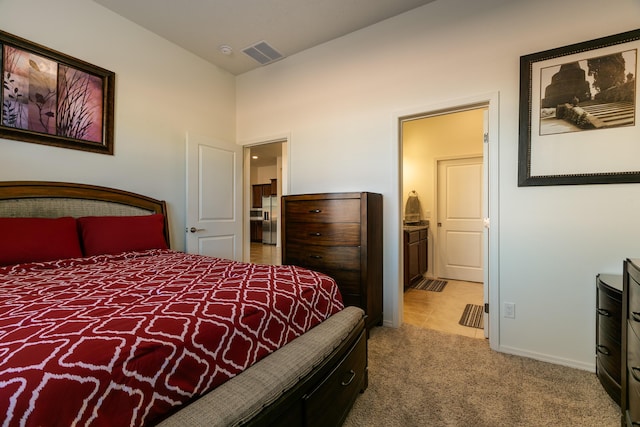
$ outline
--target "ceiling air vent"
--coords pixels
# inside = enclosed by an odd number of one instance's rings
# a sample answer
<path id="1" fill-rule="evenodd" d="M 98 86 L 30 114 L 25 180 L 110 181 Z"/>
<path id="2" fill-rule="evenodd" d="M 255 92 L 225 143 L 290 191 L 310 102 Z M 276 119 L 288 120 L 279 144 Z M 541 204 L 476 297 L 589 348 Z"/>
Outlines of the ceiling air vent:
<path id="1" fill-rule="evenodd" d="M 265 65 L 283 58 L 283 55 L 277 51 L 265 41 L 262 41 L 243 49 L 242 51 L 262 65 Z"/>

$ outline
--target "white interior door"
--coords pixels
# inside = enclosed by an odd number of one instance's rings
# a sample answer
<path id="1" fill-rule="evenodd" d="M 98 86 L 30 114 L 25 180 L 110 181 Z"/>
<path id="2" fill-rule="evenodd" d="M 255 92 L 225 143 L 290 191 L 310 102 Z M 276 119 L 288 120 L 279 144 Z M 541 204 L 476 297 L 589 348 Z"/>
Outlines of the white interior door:
<path id="1" fill-rule="evenodd" d="M 484 244 L 483 213 L 483 158 L 479 157 L 467 158 L 439 161 L 437 166 L 438 174 L 438 186 L 437 190 L 438 204 L 437 228 L 439 249 L 437 253 L 438 263 L 438 276 L 455 280 L 483 282 L 483 248 Z"/>
<path id="2" fill-rule="evenodd" d="M 243 218 L 242 207 L 242 147 L 232 143 L 216 140 L 204 136 L 188 133 L 187 138 L 186 168 L 187 172 L 186 184 L 187 204 L 186 244 L 187 252 L 242 261 L 242 222 Z"/>
<path id="3" fill-rule="evenodd" d="M 489 214 L 489 200 L 490 196 L 489 189 L 490 178 L 489 174 L 490 170 L 489 162 L 490 156 L 489 146 L 490 142 L 489 133 L 489 110 L 485 109 L 483 115 L 483 170 L 482 202 L 483 222 L 483 277 L 483 291 L 485 311 L 490 305 L 490 300 L 489 295 L 490 291 L 489 280 L 489 255 L 490 251 L 489 236 L 490 221 Z M 484 332 L 485 338 L 489 338 L 490 319 L 488 313 L 483 316 Z"/>

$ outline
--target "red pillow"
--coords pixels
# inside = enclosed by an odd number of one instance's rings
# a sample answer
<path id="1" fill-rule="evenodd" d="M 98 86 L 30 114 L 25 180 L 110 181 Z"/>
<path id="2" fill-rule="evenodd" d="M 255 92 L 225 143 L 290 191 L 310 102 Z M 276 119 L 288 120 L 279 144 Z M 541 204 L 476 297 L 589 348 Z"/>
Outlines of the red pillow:
<path id="1" fill-rule="evenodd" d="M 84 255 L 89 256 L 104 254 L 113 254 L 130 251 L 138 251 L 150 249 L 168 249 L 164 236 L 164 216 L 160 214 L 138 216 L 98 216 L 78 218 L 78 222 Z"/>
<path id="2" fill-rule="evenodd" d="M 28 262 L 39 262 L 69 258 L 83 257 L 78 237 L 76 221 L 73 217 L 63 217 L 61 218 L 0 218 L 0 265 L 9 265 Z"/>

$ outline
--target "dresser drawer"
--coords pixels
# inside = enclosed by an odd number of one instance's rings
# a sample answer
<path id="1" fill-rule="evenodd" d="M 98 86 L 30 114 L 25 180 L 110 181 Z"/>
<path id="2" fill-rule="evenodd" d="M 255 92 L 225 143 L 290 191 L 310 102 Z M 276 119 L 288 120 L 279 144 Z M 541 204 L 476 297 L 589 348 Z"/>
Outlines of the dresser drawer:
<path id="1" fill-rule="evenodd" d="M 304 246 L 295 246 L 292 252 L 287 254 L 287 263 L 303 267 L 329 275 L 336 281 L 345 300 L 349 294 L 358 299 L 361 293 L 361 273 L 359 260 L 360 252 L 359 247 L 326 247 Z M 351 261 L 346 260 L 351 257 Z"/>
<path id="2" fill-rule="evenodd" d="M 638 283 L 637 278 L 632 274 L 635 270 L 631 267 L 629 273 L 628 288 L 628 317 L 630 321 L 629 323 L 636 333 L 640 335 L 640 283 Z"/>
<path id="3" fill-rule="evenodd" d="M 610 353 L 615 353 L 614 357 L 620 358 L 620 348 L 622 340 L 622 293 L 616 293 L 612 288 L 602 285 L 598 287 L 598 305 L 596 308 L 596 313 L 598 325 L 598 344 L 608 347 Z M 604 351 L 599 351 L 599 353 L 604 353 Z"/>
<path id="4" fill-rule="evenodd" d="M 640 425 L 640 383 L 634 382 L 635 383 L 630 383 L 628 393 L 629 404 L 628 408 L 629 416 L 631 422 L 630 426 L 636 426 Z"/>
<path id="5" fill-rule="evenodd" d="M 628 405 L 627 407 L 631 421 L 633 426 L 640 425 L 640 381 L 637 380 L 630 375 L 627 386 L 628 386 L 627 397 L 628 401 Z"/>
<path id="6" fill-rule="evenodd" d="M 358 271 L 360 268 L 360 247 L 352 246 L 337 246 L 333 247 L 296 244 L 287 242 L 287 264 L 292 264 L 315 269 L 322 267 L 326 270 L 351 270 Z"/>
<path id="7" fill-rule="evenodd" d="M 324 273 L 333 278 L 337 283 L 344 298 L 348 293 L 359 298 L 362 292 L 361 289 L 361 282 L 360 271 L 356 270 L 345 270 L 322 268 Z"/>
<path id="8" fill-rule="evenodd" d="M 360 391 L 364 389 L 367 365 L 366 334 L 362 333 L 352 349 L 320 385 L 304 397 L 305 418 L 308 426 L 316 426 L 320 427 L 341 425 L 345 418 L 351 405 Z"/>
<path id="9" fill-rule="evenodd" d="M 351 222 L 360 223 L 360 199 L 327 199 L 323 200 L 304 200 L 285 203 L 285 216 L 287 222 Z"/>
<path id="10" fill-rule="evenodd" d="M 610 318 L 604 317 L 600 314 L 598 314 L 598 341 L 603 341 L 605 340 L 614 342 L 619 348 L 621 341 L 621 322 Z"/>
<path id="11" fill-rule="evenodd" d="M 619 342 L 621 342 L 622 309 L 621 294 L 616 295 L 612 295 L 609 288 L 598 288 L 597 316 L 599 329 L 607 334 L 611 335 Z"/>
<path id="12" fill-rule="evenodd" d="M 311 222 L 307 223 L 301 222 L 287 222 L 286 227 L 286 237 L 287 243 L 298 244 L 305 244 L 329 246 L 356 246 L 360 245 L 361 240 L 359 223 L 317 223 Z"/>
<path id="13" fill-rule="evenodd" d="M 418 231 L 414 231 L 408 232 L 410 231 L 405 231 L 405 235 L 406 243 L 411 244 L 418 242 L 420 239 L 420 232 Z"/>
<path id="14" fill-rule="evenodd" d="M 620 371 L 618 371 L 617 380 L 612 377 L 611 373 L 602 366 L 600 357 L 596 357 L 596 373 L 603 387 L 614 401 L 620 406 L 621 396 Z"/>
<path id="15" fill-rule="evenodd" d="M 640 340 L 632 328 L 628 326 L 627 331 L 627 353 L 626 351 L 627 363 L 626 381 L 627 387 L 627 408 L 631 417 L 634 422 L 640 422 Z"/>
<path id="16" fill-rule="evenodd" d="M 598 339 L 598 343 L 596 346 L 596 352 L 597 358 L 600 364 L 615 381 L 619 384 L 621 380 L 621 346 L 620 341 L 616 341 L 609 336 L 602 336 L 602 333 Z"/>

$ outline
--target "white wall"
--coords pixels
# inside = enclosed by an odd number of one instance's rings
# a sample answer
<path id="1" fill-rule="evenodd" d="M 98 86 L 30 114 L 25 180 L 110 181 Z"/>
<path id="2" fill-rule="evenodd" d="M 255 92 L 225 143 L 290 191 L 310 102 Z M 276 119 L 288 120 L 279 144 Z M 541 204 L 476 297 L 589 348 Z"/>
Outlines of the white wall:
<path id="1" fill-rule="evenodd" d="M 620 273 L 625 256 L 640 256 L 635 212 L 640 209 L 639 184 L 537 187 L 517 187 L 519 56 L 637 28 L 640 15 L 639 0 L 615 0 L 605 3 L 595 0 L 531 0 L 439 0 L 421 8 L 237 77 L 237 135 L 239 141 L 257 140 L 272 134 L 290 133 L 290 193 L 346 191 L 375 191 L 384 195 L 384 317 L 387 324 L 397 317 L 399 230 L 400 213 L 398 136 L 395 132 L 398 112 L 446 104 L 483 94 L 499 92 L 499 142 L 499 195 L 500 199 L 499 260 L 499 299 L 516 303 L 516 319 L 500 319 L 499 349 L 587 369 L 594 369 L 595 323 L 595 275 L 599 272 Z"/>
<path id="2" fill-rule="evenodd" d="M 271 182 L 271 179 L 277 179 L 277 164 L 266 166 L 256 168 L 256 181 L 251 184 L 266 184 Z"/>
<path id="3" fill-rule="evenodd" d="M 172 246 L 176 249 L 184 249 L 185 201 L 185 136 L 187 130 L 225 140 L 235 141 L 235 78 L 229 74 L 120 17 L 92 1 L 82 0 L 0 0 L 0 29 L 18 36 L 112 71 L 116 73 L 115 114 L 115 155 L 111 156 L 0 139 L 0 180 L 57 180 L 109 186 L 140 193 L 168 201 L 170 214 Z"/>

